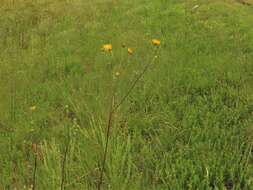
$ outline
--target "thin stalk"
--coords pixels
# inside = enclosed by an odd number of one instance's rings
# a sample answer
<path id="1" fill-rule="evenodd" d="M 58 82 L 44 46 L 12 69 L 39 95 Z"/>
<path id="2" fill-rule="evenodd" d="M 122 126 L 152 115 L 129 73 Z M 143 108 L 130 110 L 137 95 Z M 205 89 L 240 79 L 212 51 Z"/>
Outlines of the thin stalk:
<path id="1" fill-rule="evenodd" d="M 115 88 L 113 84 L 112 91 L 111 100 L 109 113 L 108 118 L 107 128 L 106 133 L 106 141 L 105 148 L 103 156 L 102 165 L 101 174 L 100 172 L 100 177 L 98 185 L 98 190 L 102 189 L 101 188 L 101 186 L 103 182 L 103 176 L 105 168 L 106 161 L 108 150 L 109 141 L 110 133 L 112 125 L 113 117 L 114 109 L 113 111 L 114 102 L 115 92 Z"/>
<path id="2" fill-rule="evenodd" d="M 36 147 L 36 152 L 34 154 L 35 158 L 34 156 L 34 169 L 33 173 L 32 186 L 32 190 L 35 190 L 36 188 L 36 179 L 37 165 L 37 145 L 35 145 Z"/>
<path id="3" fill-rule="evenodd" d="M 146 72 L 151 64 L 153 64 L 153 63 L 157 57 L 155 55 L 151 62 L 148 62 L 150 63 L 146 65 L 141 73 L 137 76 L 135 80 L 133 80 L 132 84 L 129 88 L 125 95 L 113 109 L 113 111 L 116 111 L 124 102 L 128 97 L 136 85 Z"/>
<path id="4" fill-rule="evenodd" d="M 68 144 L 67 142 L 65 149 L 63 157 L 62 165 L 61 176 L 62 176 L 61 179 L 61 188 L 59 189 L 63 190 L 65 181 L 65 166 L 68 150 Z"/>
<path id="5" fill-rule="evenodd" d="M 101 190 L 101 188 L 103 181 L 103 177 L 108 151 L 109 140 L 111 128 L 112 127 L 113 117 L 114 112 L 120 107 L 128 97 L 138 82 L 143 76 L 146 72 L 151 64 L 154 62 L 157 57 L 156 54 L 153 59 L 146 65 L 141 73 L 137 76 L 135 80 L 133 80 L 132 84 L 129 88 L 125 95 L 119 102 L 119 103 L 114 106 L 115 91 L 115 87 L 112 83 L 112 93 L 111 98 L 110 109 L 108 117 L 107 129 L 106 134 L 106 141 L 105 148 L 103 156 L 101 173 L 100 174 L 100 178 L 98 184 L 98 190 Z"/>

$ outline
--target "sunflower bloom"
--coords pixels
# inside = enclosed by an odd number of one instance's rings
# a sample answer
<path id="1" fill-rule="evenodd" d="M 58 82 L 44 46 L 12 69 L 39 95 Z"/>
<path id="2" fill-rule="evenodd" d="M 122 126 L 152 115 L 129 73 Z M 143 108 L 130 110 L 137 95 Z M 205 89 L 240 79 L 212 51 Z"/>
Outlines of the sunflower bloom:
<path id="1" fill-rule="evenodd" d="M 132 48 L 128 48 L 127 50 L 130 55 L 133 54 L 133 49 Z"/>
<path id="2" fill-rule="evenodd" d="M 152 43 L 154 46 L 159 46 L 161 43 L 161 41 L 157 39 L 154 39 L 153 38 Z"/>
<path id="3" fill-rule="evenodd" d="M 105 51 L 109 52 L 112 51 L 112 44 L 105 44 L 102 46 L 102 50 Z"/>

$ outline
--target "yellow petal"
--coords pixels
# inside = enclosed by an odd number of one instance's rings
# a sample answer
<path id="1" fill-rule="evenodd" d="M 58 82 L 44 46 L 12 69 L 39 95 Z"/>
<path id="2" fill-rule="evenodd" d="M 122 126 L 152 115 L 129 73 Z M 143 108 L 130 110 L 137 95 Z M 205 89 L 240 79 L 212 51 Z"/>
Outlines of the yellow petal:
<path id="1" fill-rule="evenodd" d="M 161 44 L 160 40 L 156 39 L 153 39 L 152 42 L 153 45 L 158 46 Z"/>
<path id="2" fill-rule="evenodd" d="M 102 50 L 107 51 L 112 51 L 112 44 L 105 44 L 102 46 Z"/>
<path id="3" fill-rule="evenodd" d="M 36 106 L 31 106 L 30 109 L 31 111 L 35 111 L 36 110 Z"/>
<path id="4" fill-rule="evenodd" d="M 133 54 L 133 49 L 132 48 L 128 48 L 127 50 L 129 54 Z"/>
<path id="5" fill-rule="evenodd" d="M 115 74 L 116 76 L 120 76 L 120 72 L 116 72 Z"/>

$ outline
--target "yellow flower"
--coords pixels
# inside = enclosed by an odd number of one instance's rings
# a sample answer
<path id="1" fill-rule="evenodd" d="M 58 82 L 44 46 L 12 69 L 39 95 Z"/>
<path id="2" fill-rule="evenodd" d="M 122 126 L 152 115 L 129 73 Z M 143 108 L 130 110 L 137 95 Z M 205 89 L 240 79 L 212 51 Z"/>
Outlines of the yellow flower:
<path id="1" fill-rule="evenodd" d="M 36 110 L 36 106 L 35 105 L 30 107 L 30 111 L 35 111 Z"/>
<path id="2" fill-rule="evenodd" d="M 108 51 L 108 52 L 112 51 L 112 44 L 104 44 L 102 47 L 103 52 L 104 51 Z"/>
<path id="3" fill-rule="evenodd" d="M 160 40 L 156 39 L 153 39 L 152 42 L 153 45 L 158 46 L 161 44 Z"/>
<path id="4" fill-rule="evenodd" d="M 117 77 L 120 76 L 120 72 L 117 71 L 115 74 Z"/>
<path id="5" fill-rule="evenodd" d="M 132 48 L 128 48 L 127 50 L 129 54 L 133 54 L 133 49 Z"/>

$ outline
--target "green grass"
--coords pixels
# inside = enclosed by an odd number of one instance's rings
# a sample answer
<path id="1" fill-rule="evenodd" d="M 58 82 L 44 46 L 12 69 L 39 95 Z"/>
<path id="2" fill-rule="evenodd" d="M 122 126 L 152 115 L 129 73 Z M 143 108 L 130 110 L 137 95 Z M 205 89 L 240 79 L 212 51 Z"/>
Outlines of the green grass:
<path id="1" fill-rule="evenodd" d="M 62 168 L 65 149 L 68 144 L 64 173 L 65 179 L 63 186 L 65 190 L 97 189 L 103 153 L 105 146 L 105 137 L 112 82 L 116 85 L 116 103 L 126 94 L 132 81 L 153 58 L 156 54 L 156 48 L 152 46 L 151 39 L 156 38 L 161 40 L 157 59 L 114 115 L 104 176 L 103 189 L 119 190 L 184 190 L 253 189 L 253 62 L 253 42 L 252 13 L 253 7 L 231 0 L 132 0 L 128 1 L 122 0 L 82 0 L 1 0 L 0 15 L 0 189 L 28 189 L 34 182 L 35 158 L 37 158 L 35 178 L 35 189 L 60 189 L 62 178 Z M 107 43 L 113 43 L 113 54 L 101 52 L 101 46 Z M 134 50 L 133 55 L 128 55 L 126 49 L 121 47 L 123 43 Z M 37 106 L 35 111 L 30 110 L 30 106 Z M 114 76 L 117 71 L 122 74 L 118 77 Z M 200 5 L 195 10 L 191 9 L 196 5 Z"/>

